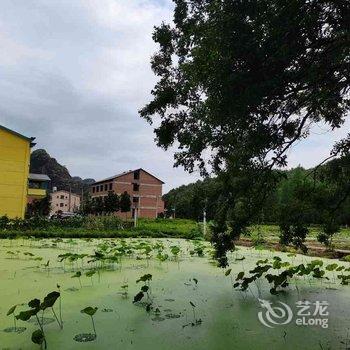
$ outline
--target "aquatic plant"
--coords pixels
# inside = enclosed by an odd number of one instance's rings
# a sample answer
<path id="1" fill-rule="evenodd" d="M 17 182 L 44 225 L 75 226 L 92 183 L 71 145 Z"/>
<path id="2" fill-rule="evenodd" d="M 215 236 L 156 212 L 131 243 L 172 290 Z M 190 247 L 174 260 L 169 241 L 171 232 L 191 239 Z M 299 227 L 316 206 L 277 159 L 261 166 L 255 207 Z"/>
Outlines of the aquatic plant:
<path id="1" fill-rule="evenodd" d="M 44 333 L 40 328 L 32 333 L 31 339 L 33 343 L 40 345 L 41 349 L 42 347 L 42 345 L 45 344 L 45 350 L 46 348 L 46 341 Z"/>
<path id="2" fill-rule="evenodd" d="M 288 261 L 283 262 L 280 257 L 275 256 L 269 264 L 266 260 L 257 260 L 255 269 L 249 270 L 250 276 L 245 276 L 243 271 L 238 274 L 233 288 L 239 287 L 241 291 L 245 291 L 249 288 L 254 297 L 249 285 L 255 282 L 260 295 L 260 290 L 259 283 L 256 282 L 264 275 L 266 279 L 272 286 L 270 290 L 270 294 L 278 294 L 281 289 L 288 287 L 291 279 L 297 276 L 310 276 L 313 278 L 321 280 L 324 279 L 329 279 L 326 275 L 326 271 L 322 269 L 323 264 L 323 260 L 313 260 L 306 265 L 302 264 L 293 267 Z M 345 268 L 333 265 L 329 265 L 328 270 L 326 266 L 327 271 L 341 271 Z M 266 273 L 270 270 L 278 270 L 278 274 Z M 345 283 L 347 282 L 347 278 L 341 277 L 342 275 L 337 276 Z M 298 290 L 297 285 L 296 288 Z"/>
<path id="3" fill-rule="evenodd" d="M 192 322 L 189 323 L 182 326 L 184 329 L 187 326 L 191 325 L 192 326 L 197 326 L 201 324 L 202 323 L 202 319 L 197 319 L 196 314 L 196 310 L 195 312 L 196 306 L 192 301 L 189 301 L 190 307 L 191 305 L 193 318 Z"/>
<path id="4" fill-rule="evenodd" d="M 150 274 L 146 274 L 142 276 L 135 282 L 137 283 L 142 282 L 146 283 L 141 287 L 140 291 L 134 296 L 133 304 L 141 301 L 145 295 L 146 292 L 147 298 L 148 304 L 149 304 L 147 308 L 146 306 L 146 311 L 149 311 L 151 307 L 152 301 L 150 293 L 150 282 L 152 279 L 152 275 Z"/>
<path id="5" fill-rule="evenodd" d="M 16 304 L 9 309 L 7 313 L 7 316 L 13 316 L 14 327 L 13 328 L 11 327 L 4 330 L 6 332 L 10 332 L 21 333 L 27 329 L 24 327 L 17 327 L 17 325 L 16 318 L 14 313 L 18 305 L 19 304 Z"/>
<path id="6" fill-rule="evenodd" d="M 158 251 L 157 255 L 156 256 L 157 259 L 161 262 L 163 262 L 169 259 L 169 255 L 165 253 L 163 255 L 161 251 Z"/>
<path id="7" fill-rule="evenodd" d="M 91 317 L 92 324 L 94 332 L 95 338 L 97 337 L 96 329 L 95 327 L 94 316 L 98 309 L 97 307 L 93 307 L 89 306 L 81 310 L 81 313 L 85 314 Z"/>
<path id="8" fill-rule="evenodd" d="M 129 288 L 128 284 L 125 284 L 121 286 L 122 290 L 122 296 L 125 298 L 129 297 L 128 296 L 128 286 Z"/>
<path id="9" fill-rule="evenodd" d="M 91 280 L 91 284 L 93 287 L 93 276 L 96 272 L 96 270 L 90 270 L 85 273 L 85 274 L 88 278 L 89 276 Z"/>
<path id="10" fill-rule="evenodd" d="M 180 247 L 175 245 L 171 246 L 170 245 L 170 250 L 175 260 L 177 260 L 178 256 L 180 252 Z"/>
<path id="11" fill-rule="evenodd" d="M 38 314 L 40 310 L 44 314 L 45 310 L 49 308 L 51 309 L 53 313 L 55 318 L 61 329 L 62 329 L 62 326 L 56 315 L 55 311 L 53 307 L 56 301 L 59 297 L 61 293 L 54 291 L 46 295 L 43 302 L 36 298 L 29 301 L 27 305 L 31 308 L 25 311 L 21 311 L 18 315 L 15 316 L 17 320 L 28 321 L 31 317 L 35 316 L 38 324 L 41 329 L 34 331 L 31 338 L 34 343 L 40 345 L 40 346 L 44 345 L 45 349 L 47 348 L 47 343 L 44 331 L 43 325 L 43 321 L 40 321 Z"/>
<path id="12" fill-rule="evenodd" d="M 82 274 L 81 271 L 77 271 L 73 276 L 70 277 L 73 278 L 78 278 L 80 286 L 81 289 L 82 287 L 81 278 Z"/>

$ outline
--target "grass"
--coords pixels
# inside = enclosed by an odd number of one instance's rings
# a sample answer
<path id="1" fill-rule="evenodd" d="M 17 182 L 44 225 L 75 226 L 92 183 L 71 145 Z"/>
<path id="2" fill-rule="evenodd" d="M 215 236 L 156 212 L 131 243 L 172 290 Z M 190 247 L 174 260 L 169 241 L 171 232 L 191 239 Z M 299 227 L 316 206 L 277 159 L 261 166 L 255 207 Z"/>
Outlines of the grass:
<path id="1" fill-rule="evenodd" d="M 253 241 L 259 238 L 263 239 L 267 243 L 279 243 L 279 227 L 276 225 L 256 225 L 250 227 L 250 237 Z M 333 242 L 335 249 L 341 249 L 350 250 L 350 228 L 343 227 L 340 232 L 334 235 Z M 306 239 L 306 245 L 314 245 L 318 246 L 321 245 L 317 240 L 317 236 L 320 231 L 320 226 L 315 225 L 310 227 L 310 231 Z"/>
<path id="2" fill-rule="evenodd" d="M 191 231 L 194 232 L 198 229 L 198 225 L 195 221 L 187 219 L 139 219 L 137 230 L 146 230 L 154 232 L 161 232 L 166 233 L 171 235 L 176 234 L 181 234 L 186 235 L 190 233 Z"/>
<path id="3" fill-rule="evenodd" d="M 25 236 L 39 238 L 55 238 L 59 237 L 64 238 L 124 238 L 139 237 L 162 238 L 179 238 L 192 239 L 202 237 L 201 229 L 195 221 L 183 219 L 139 219 L 138 224 L 136 228 L 132 227 L 129 222 L 126 228 L 114 227 L 110 225 L 106 227 L 95 225 L 91 225 L 83 227 L 66 227 L 50 226 L 38 228 L 18 229 L 9 228 L 0 230 L 0 238 L 12 238 Z"/>
<path id="4" fill-rule="evenodd" d="M 175 238 L 194 239 L 203 238 L 203 233 L 202 224 L 188 219 L 150 219 L 140 218 L 135 229 L 131 220 L 125 223 L 114 217 L 107 217 L 90 217 L 83 219 L 72 220 L 72 222 L 63 221 L 61 222 L 42 221 L 25 223 L 28 225 L 9 226 L 5 229 L 0 229 L 0 238 L 13 238 L 25 236 L 39 238 L 129 238 L 136 237 L 144 238 L 148 237 L 153 238 Z M 266 243 L 271 245 L 279 243 L 279 227 L 276 225 L 255 225 L 250 227 L 248 236 L 241 238 L 247 239 L 256 244 L 262 244 Z M 341 249 L 350 250 L 350 228 L 342 228 L 340 232 L 334 236 L 333 242 L 336 249 Z M 317 239 L 317 235 L 320 230 L 320 226 L 312 226 L 306 240 L 306 245 L 321 246 Z"/>

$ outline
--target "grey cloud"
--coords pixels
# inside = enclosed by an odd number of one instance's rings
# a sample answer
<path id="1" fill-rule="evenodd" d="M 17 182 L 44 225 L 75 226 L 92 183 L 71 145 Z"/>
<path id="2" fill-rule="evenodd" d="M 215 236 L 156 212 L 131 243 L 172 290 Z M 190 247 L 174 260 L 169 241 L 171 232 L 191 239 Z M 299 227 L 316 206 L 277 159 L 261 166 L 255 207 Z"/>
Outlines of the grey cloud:
<path id="1" fill-rule="evenodd" d="M 164 151 L 156 147 L 152 128 L 138 116 L 138 109 L 144 105 L 150 97 L 150 92 L 156 80 L 150 68 L 149 60 L 156 48 L 151 38 L 153 26 L 171 18 L 173 6 L 171 0 L 49 0 L 2 0 L 0 4 L 0 45 L 2 49 L 0 60 L 0 123 L 29 136 L 37 136 L 37 147 L 48 149 L 49 153 L 70 170 L 71 174 L 86 177 L 102 178 L 129 169 L 143 167 L 154 173 L 166 182 L 166 189 L 199 179 L 198 173 L 190 175 L 182 170 L 173 168 L 173 153 Z"/>
<path id="2" fill-rule="evenodd" d="M 171 1 L 115 1 L 111 0 L 89 1 L 4 0 L 0 5 L 0 44 L 4 50 L 0 62 L 0 123 L 29 136 L 36 136 L 37 147 L 44 148 L 61 163 L 67 166 L 71 173 L 83 177 L 102 178 L 127 169 L 143 167 L 163 178 L 167 184 L 166 189 L 191 181 L 199 176 L 189 175 L 180 169 L 173 169 L 172 153 L 166 153 L 155 146 L 152 128 L 138 116 L 138 110 L 147 100 L 155 80 L 148 61 L 155 48 L 150 36 L 154 25 L 163 19 L 167 20 L 171 15 Z"/>

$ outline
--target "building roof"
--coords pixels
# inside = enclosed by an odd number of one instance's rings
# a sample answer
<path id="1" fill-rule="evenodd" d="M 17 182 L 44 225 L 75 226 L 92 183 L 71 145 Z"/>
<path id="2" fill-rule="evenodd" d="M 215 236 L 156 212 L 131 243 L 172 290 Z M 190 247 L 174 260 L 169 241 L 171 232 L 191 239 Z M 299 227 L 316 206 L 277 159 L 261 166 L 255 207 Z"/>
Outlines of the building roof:
<path id="1" fill-rule="evenodd" d="M 55 191 L 54 191 L 50 194 L 53 195 L 59 193 L 63 193 L 61 192 L 69 194 L 72 196 L 75 196 L 81 198 L 81 195 L 78 194 L 74 192 L 70 192 L 66 190 L 57 190 Z"/>
<path id="2" fill-rule="evenodd" d="M 14 131 L 5 127 L 6 126 L 0 125 L 0 129 L 1 129 L 12 134 L 29 142 L 31 147 L 35 146 L 36 143 L 32 142 L 35 140 L 35 137 L 28 137 Z"/>
<path id="3" fill-rule="evenodd" d="M 125 171 L 125 172 L 113 176 L 100 180 L 96 181 L 92 184 L 90 186 L 95 184 L 112 180 L 130 173 L 132 173 L 136 171 L 141 171 L 141 170 L 153 177 L 159 181 L 163 184 L 164 184 L 164 182 L 155 176 L 145 170 L 141 168 L 138 169 Z"/>
<path id="4" fill-rule="evenodd" d="M 48 175 L 42 174 L 38 174 L 30 173 L 29 176 L 29 180 L 40 181 L 44 182 L 47 181 L 51 181 L 50 177 L 46 176 Z"/>

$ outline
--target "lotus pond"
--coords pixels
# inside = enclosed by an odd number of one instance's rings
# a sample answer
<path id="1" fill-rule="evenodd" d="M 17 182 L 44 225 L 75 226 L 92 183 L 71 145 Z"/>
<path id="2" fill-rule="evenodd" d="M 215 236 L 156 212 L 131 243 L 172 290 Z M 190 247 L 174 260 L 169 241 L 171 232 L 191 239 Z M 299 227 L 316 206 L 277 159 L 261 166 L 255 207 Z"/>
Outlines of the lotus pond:
<path id="1" fill-rule="evenodd" d="M 207 242 L 175 239 L 78 239 L 70 240 L 54 239 L 18 239 L 0 241 L 0 349 L 37 349 L 41 348 L 54 349 L 140 349 L 144 350 L 195 349 L 350 349 L 350 308 L 349 263 L 290 254 L 240 247 L 230 255 L 230 266 L 226 269 L 217 268 L 212 258 L 212 249 Z M 327 329 L 320 324 L 298 325 L 295 321 L 298 302 L 314 304 L 327 301 L 327 316 L 319 316 L 327 319 Z M 259 320 L 258 313 L 266 320 L 269 302 L 273 305 L 288 305 L 293 312 L 293 319 L 263 325 Z M 276 308 L 270 314 L 281 311 Z M 282 315 L 277 313 L 275 321 Z"/>

